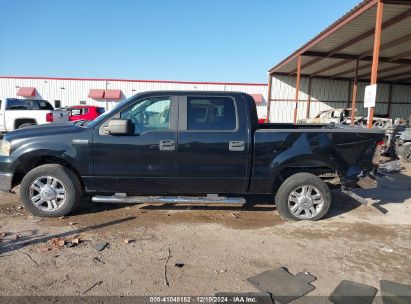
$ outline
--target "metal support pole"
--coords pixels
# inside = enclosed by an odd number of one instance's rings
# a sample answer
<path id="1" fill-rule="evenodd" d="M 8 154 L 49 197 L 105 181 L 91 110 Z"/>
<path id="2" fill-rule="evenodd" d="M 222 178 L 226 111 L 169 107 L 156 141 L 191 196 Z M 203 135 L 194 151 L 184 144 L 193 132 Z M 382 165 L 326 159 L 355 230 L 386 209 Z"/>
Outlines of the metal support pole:
<path id="1" fill-rule="evenodd" d="M 376 20 L 375 29 L 374 41 L 373 58 L 371 73 L 371 85 L 377 84 L 378 73 L 379 55 L 380 51 L 381 37 L 383 10 L 384 5 L 382 1 L 379 0 L 377 4 Z M 374 111 L 374 107 L 370 107 L 368 115 L 368 128 L 372 128 L 373 123 Z"/>
<path id="2" fill-rule="evenodd" d="M 297 61 L 297 69 L 296 84 L 295 103 L 294 113 L 293 122 L 295 123 L 297 122 L 297 118 L 298 104 L 300 87 L 301 69 L 301 56 L 299 53 Z"/>
<path id="3" fill-rule="evenodd" d="M 308 82 L 308 97 L 307 101 L 306 118 L 308 119 L 310 115 L 311 98 L 311 91 L 312 79 L 313 78 L 309 77 Z"/>
<path id="4" fill-rule="evenodd" d="M 358 89 L 358 76 L 359 60 L 356 60 L 355 72 L 353 86 L 352 100 L 351 111 L 351 118 L 350 125 L 353 126 L 354 126 L 354 122 L 356 110 L 357 93 Z"/>
<path id="5" fill-rule="evenodd" d="M 270 122 L 270 118 L 271 104 L 271 98 L 272 80 L 272 74 L 269 73 L 268 78 L 268 85 L 267 102 L 267 112 L 265 122 Z"/>

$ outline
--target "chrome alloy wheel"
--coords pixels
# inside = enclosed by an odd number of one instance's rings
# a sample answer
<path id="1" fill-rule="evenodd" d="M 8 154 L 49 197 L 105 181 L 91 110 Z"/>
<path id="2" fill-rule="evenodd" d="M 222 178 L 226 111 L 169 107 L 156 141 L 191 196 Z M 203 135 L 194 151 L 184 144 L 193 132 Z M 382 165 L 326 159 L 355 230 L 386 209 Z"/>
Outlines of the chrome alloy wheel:
<path id="1" fill-rule="evenodd" d="M 320 213 L 324 206 L 324 199 L 323 195 L 317 187 L 310 185 L 304 185 L 296 188 L 289 194 L 288 199 L 288 207 L 291 213 L 296 217 L 300 219 L 309 219 L 313 218 Z"/>
<path id="2" fill-rule="evenodd" d="M 34 181 L 30 186 L 30 198 L 35 207 L 48 212 L 57 210 L 63 206 L 66 200 L 66 190 L 62 182 L 58 179 L 54 177 L 50 176 L 42 176 L 35 179 Z"/>

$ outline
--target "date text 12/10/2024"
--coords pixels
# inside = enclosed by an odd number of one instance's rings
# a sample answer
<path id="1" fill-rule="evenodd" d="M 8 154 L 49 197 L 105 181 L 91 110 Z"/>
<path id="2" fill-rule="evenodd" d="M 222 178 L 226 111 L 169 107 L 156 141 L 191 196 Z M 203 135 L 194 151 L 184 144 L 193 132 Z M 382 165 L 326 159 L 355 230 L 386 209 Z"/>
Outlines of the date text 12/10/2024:
<path id="1" fill-rule="evenodd" d="M 149 302 L 152 303 L 202 303 L 206 304 L 207 303 L 259 303 L 260 298 L 266 298 L 262 295 L 257 296 L 241 295 L 232 295 L 230 296 L 197 296 L 193 297 L 187 296 L 155 296 L 149 297 Z"/>

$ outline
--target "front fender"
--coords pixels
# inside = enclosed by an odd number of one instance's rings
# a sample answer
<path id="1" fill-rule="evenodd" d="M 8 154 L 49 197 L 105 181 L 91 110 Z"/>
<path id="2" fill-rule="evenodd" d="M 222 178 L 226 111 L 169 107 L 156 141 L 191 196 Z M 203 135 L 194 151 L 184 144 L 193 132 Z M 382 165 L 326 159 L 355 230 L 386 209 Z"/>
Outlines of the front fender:
<path id="1" fill-rule="evenodd" d="M 92 161 L 90 161 L 91 151 L 91 143 L 87 140 L 82 141 L 70 139 L 65 140 L 48 138 L 43 138 L 36 140 L 25 140 L 21 142 L 13 142 L 11 148 L 12 152 L 10 158 L 13 160 L 10 164 L 10 169 L 14 171 L 23 168 L 29 168 L 33 167 L 34 163 L 42 159 L 52 159 L 61 160 L 72 167 L 82 176 L 92 175 Z"/>
<path id="2" fill-rule="evenodd" d="M 16 158 L 15 157 L 13 162 L 11 168 L 14 172 L 15 171 L 22 168 L 29 168 L 33 166 L 37 162 L 42 159 L 51 159 L 60 160 L 65 163 L 67 163 L 82 175 L 85 173 L 84 166 L 79 162 L 78 157 L 69 152 L 73 151 L 62 150 L 58 151 L 43 149 L 39 150 L 27 151 L 23 153 Z"/>

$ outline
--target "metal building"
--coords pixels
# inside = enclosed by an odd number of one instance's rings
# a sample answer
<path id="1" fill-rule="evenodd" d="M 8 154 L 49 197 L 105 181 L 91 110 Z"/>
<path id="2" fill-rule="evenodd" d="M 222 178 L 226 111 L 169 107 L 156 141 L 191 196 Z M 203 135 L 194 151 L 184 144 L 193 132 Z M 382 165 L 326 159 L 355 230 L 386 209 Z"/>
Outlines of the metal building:
<path id="1" fill-rule="evenodd" d="M 274 67 L 269 72 L 269 90 L 270 100 L 267 111 L 267 118 L 274 122 L 294 122 L 299 119 L 313 117 L 320 111 L 332 108 L 352 107 L 357 109 L 357 116 L 367 116 L 367 111 L 363 105 L 365 85 L 377 84 L 376 106 L 370 108 L 370 115 L 395 118 L 408 118 L 411 113 L 411 0 L 364 0 L 345 15 Z"/>
<path id="2" fill-rule="evenodd" d="M 2 76 L 0 79 L 0 101 L 4 101 L 9 98 L 45 99 L 57 108 L 82 104 L 91 105 L 97 105 L 109 109 L 115 106 L 119 101 L 141 92 L 159 90 L 188 90 L 211 91 L 236 91 L 248 93 L 253 96 L 257 106 L 258 114 L 260 118 L 265 118 L 266 114 L 267 88 L 267 84 L 249 83 L 196 82 L 172 81 L 146 80 L 108 79 L 61 78 L 43 77 L 10 77 Z"/>

